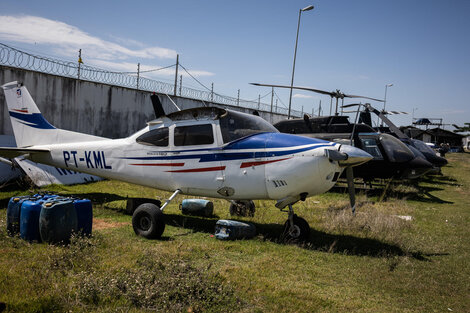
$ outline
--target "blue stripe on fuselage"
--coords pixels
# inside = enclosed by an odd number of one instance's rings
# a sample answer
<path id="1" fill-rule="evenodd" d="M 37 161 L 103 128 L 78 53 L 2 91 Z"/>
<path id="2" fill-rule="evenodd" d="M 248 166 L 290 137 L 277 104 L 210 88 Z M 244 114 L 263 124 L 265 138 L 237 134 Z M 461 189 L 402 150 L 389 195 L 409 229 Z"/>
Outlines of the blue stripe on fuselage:
<path id="1" fill-rule="evenodd" d="M 195 159 L 199 159 L 199 162 L 205 162 L 241 160 L 246 159 L 259 158 L 276 157 L 288 155 L 302 152 L 316 149 L 322 147 L 330 147 L 336 145 L 335 143 L 327 143 L 325 144 L 307 147 L 289 150 L 279 151 L 269 151 L 247 152 L 223 153 L 194 154 L 184 155 L 162 156 L 136 157 L 126 157 L 121 159 L 136 160 L 174 160 Z"/>
<path id="2" fill-rule="evenodd" d="M 43 129 L 55 129 L 55 127 L 45 120 L 41 113 L 24 114 L 22 113 L 9 111 L 10 116 L 19 120 L 21 120 L 19 122 L 23 124 L 34 128 Z"/>

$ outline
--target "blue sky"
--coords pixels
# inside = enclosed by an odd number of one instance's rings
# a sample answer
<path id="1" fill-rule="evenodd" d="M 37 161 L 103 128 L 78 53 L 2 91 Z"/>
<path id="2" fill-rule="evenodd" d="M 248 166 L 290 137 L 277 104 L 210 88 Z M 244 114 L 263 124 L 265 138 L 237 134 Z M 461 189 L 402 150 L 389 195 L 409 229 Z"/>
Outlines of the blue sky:
<path id="1" fill-rule="evenodd" d="M 250 86 L 249 82 L 290 84 L 297 22 L 299 9 L 314 4 L 315 10 L 302 13 L 295 77 L 295 85 L 331 90 L 339 89 L 345 93 L 383 98 L 386 83 L 394 83 L 387 91 L 387 109 L 410 112 L 409 116 L 393 116 L 392 120 L 401 125 L 410 124 L 413 108 L 417 117 L 443 118 L 445 124 L 470 122 L 470 108 L 466 91 L 470 86 L 470 1 L 462 0 L 432 1 L 327 0 L 311 1 L 136 1 L 128 2 L 106 1 L 19 1 L 1 0 L 0 5 L 0 42 L 40 54 L 54 56 L 61 59 L 76 60 L 77 52 L 81 47 L 85 63 L 120 71 L 133 71 L 140 62 L 144 70 L 173 64 L 177 52 L 182 64 L 206 86 L 213 84 L 216 92 L 235 97 L 239 88 L 243 99 L 254 99 L 269 92 L 268 88 Z M 309 111 L 317 110 L 320 99 L 324 109 L 329 107 L 330 97 L 306 92 L 294 91 L 293 109 Z M 172 69 L 152 77 L 167 82 L 173 82 Z M 183 86 L 202 88 L 187 75 L 183 80 Z M 288 90 L 276 90 L 284 105 L 288 103 Z M 267 97 L 262 100 L 268 103 L 271 98 Z"/>

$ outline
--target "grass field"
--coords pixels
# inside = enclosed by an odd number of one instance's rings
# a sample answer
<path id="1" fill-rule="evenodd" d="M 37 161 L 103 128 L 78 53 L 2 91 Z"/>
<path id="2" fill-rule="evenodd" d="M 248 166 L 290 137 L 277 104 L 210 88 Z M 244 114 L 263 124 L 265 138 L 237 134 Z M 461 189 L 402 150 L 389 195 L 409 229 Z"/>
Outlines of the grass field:
<path id="1" fill-rule="evenodd" d="M 394 186 L 385 202 L 375 203 L 377 194 L 360 195 L 358 213 L 352 217 L 348 208 L 347 194 L 338 191 L 311 198 L 294 206 L 297 214 L 305 218 L 311 226 L 310 240 L 302 245 L 284 244 L 278 239 L 287 215 L 275 209 L 273 201 L 256 201 L 256 217 L 238 219 L 255 223 L 259 234 L 255 239 L 224 242 L 211 237 L 217 219 L 229 218 L 228 202 L 214 199 L 215 214 L 214 218 L 201 218 L 181 215 L 178 206 L 184 196 L 178 196 L 166 211 L 166 227 L 163 239 L 151 241 L 136 237 L 132 229 L 130 216 L 123 213 L 126 197 L 146 197 L 169 198 L 169 193 L 115 181 L 105 181 L 84 185 L 47 187 L 53 192 L 78 195 L 92 199 L 94 203 L 94 236 L 88 239 L 74 238 L 71 245 L 65 247 L 27 242 L 5 235 L 6 204 L 10 197 L 29 192 L 9 189 L 0 191 L 0 312 L 5 305 L 8 312 L 148 312 L 451 312 L 470 312 L 470 154 L 448 154 L 449 165 L 443 168 L 443 175 L 424 179 L 418 184 Z M 397 215 L 413 216 L 411 222 L 400 219 Z"/>

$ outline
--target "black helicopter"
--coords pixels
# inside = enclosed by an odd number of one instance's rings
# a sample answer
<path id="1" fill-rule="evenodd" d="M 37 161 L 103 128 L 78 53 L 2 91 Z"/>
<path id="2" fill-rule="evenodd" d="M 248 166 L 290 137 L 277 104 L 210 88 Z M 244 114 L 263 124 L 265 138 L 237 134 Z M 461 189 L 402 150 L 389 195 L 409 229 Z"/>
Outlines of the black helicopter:
<path id="1" fill-rule="evenodd" d="M 360 177 L 369 182 L 375 178 L 393 179 L 413 179 L 422 176 L 428 172 L 433 168 L 433 164 L 427 161 L 424 155 L 414 147 L 407 145 L 390 134 L 383 134 L 379 133 L 370 126 L 365 124 L 349 123 L 349 116 L 340 116 L 338 113 L 338 99 L 351 98 L 363 98 L 378 101 L 384 101 L 378 99 L 355 95 L 348 95 L 343 93 L 338 90 L 331 92 L 321 90 L 307 87 L 299 87 L 293 86 L 294 89 L 306 90 L 328 95 L 332 98 L 336 98 L 336 104 L 335 115 L 320 117 L 310 117 L 305 114 L 303 119 L 293 119 L 281 121 L 273 125 L 281 132 L 288 133 L 293 133 L 305 136 L 330 140 L 346 144 L 351 144 L 362 149 L 372 155 L 374 159 L 365 164 L 354 168 L 354 177 Z M 253 85 L 286 88 L 291 88 L 291 86 L 279 85 L 255 84 Z"/>
<path id="2" fill-rule="evenodd" d="M 391 122 L 386 115 L 388 112 L 380 111 L 373 107 L 370 103 L 364 104 L 353 104 L 343 105 L 342 108 L 345 108 L 355 106 L 359 106 L 359 111 L 361 106 L 363 106 L 364 110 L 360 112 L 359 123 L 363 123 L 371 127 L 372 127 L 371 112 L 375 114 L 385 123 L 386 127 L 378 127 L 374 129 L 382 133 L 389 133 L 396 137 L 409 146 L 414 148 L 420 152 L 424 156 L 428 162 L 432 163 L 433 165 L 432 173 L 439 173 L 441 167 L 446 165 L 448 163 L 446 159 L 437 155 L 430 147 L 420 140 L 414 139 L 409 137 L 405 134 L 392 122 Z"/>

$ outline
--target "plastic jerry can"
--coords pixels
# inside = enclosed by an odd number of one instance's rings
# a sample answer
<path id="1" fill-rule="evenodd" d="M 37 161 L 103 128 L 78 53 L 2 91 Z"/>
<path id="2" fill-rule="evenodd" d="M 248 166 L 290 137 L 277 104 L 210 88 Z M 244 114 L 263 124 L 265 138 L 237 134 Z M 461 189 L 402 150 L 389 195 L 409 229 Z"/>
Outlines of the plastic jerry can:
<path id="1" fill-rule="evenodd" d="M 30 241 L 41 241 L 39 230 L 39 220 L 43 199 L 38 200 L 27 200 L 23 202 L 21 206 L 20 217 L 20 238 Z"/>
<path id="2" fill-rule="evenodd" d="M 72 233 L 77 230 L 77 214 L 72 200 L 68 199 L 48 199 L 50 200 L 42 204 L 42 207 L 39 220 L 39 230 L 41 239 L 45 242 L 56 244 L 57 243 L 69 244 Z"/>
<path id="3" fill-rule="evenodd" d="M 208 216 L 212 216 L 213 212 L 213 204 L 211 201 L 203 199 L 184 199 L 181 204 L 180 208 L 183 214 L 196 215 L 210 217 Z"/>
<path id="4" fill-rule="evenodd" d="M 247 223 L 231 220 L 220 220 L 216 222 L 215 233 L 215 237 L 220 240 L 227 240 L 246 239 L 253 238 L 256 234 L 256 228 L 253 224 Z"/>
<path id="5" fill-rule="evenodd" d="M 20 233 L 20 216 L 21 206 L 24 201 L 31 199 L 31 196 L 15 196 L 17 197 L 12 197 L 9 201 L 7 208 L 7 232 L 10 236 L 14 236 Z"/>
<path id="6" fill-rule="evenodd" d="M 75 207 L 77 218 L 77 227 L 76 231 L 81 234 L 85 236 L 91 236 L 92 232 L 93 212 L 91 200 L 87 199 L 73 199 L 74 209 Z"/>

